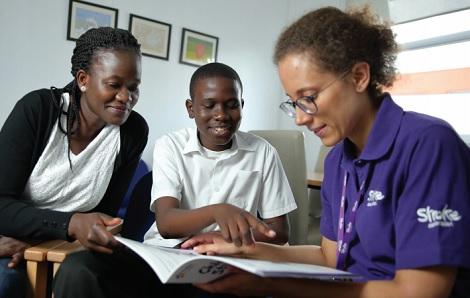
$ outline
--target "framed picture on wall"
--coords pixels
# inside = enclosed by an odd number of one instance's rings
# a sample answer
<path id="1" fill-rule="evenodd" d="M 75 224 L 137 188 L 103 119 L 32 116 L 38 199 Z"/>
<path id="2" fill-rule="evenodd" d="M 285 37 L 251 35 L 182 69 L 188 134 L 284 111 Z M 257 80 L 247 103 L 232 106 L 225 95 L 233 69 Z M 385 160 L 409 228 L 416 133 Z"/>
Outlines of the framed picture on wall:
<path id="1" fill-rule="evenodd" d="M 79 36 L 88 30 L 88 29 L 102 27 L 110 27 L 117 28 L 118 9 L 87 2 L 76 0 L 70 0 L 69 6 L 67 37 L 68 40 L 77 40 Z"/>
<path id="2" fill-rule="evenodd" d="M 183 28 L 182 32 L 182 36 L 180 56 L 180 63 L 195 66 L 200 66 L 209 63 L 217 61 L 218 37 L 213 36 L 184 28 Z"/>
<path id="3" fill-rule="evenodd" d="M 171 26 L 170 24 L 131 14 L 130 15 L 129 30 L 137 39 L 141 45 L 141 50 L 143 55 L 157 58 L 165 60 L 169 60 L 169 53 L 171 33 Z"/>

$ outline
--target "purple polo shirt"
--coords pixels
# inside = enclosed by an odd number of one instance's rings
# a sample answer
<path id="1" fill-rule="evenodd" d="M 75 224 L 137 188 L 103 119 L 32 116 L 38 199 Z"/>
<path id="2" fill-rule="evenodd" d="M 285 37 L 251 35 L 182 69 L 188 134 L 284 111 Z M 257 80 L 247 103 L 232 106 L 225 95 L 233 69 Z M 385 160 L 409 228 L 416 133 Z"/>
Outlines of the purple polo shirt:
<path id="1" fill-rule="evenodd" d="M 470 150 L 458 136 L 451 126 L 442 120 L 425 115 L 412 112 L 405 112 L 386 94 L 380 107 L 366 145 L 358 159 L 353 156 L 352 143 L 347 139 L 335 146 L 328 155 L 325 161 L 325 173 L 321 191 L 323 208 L 321 220 L 321 234 L 331 240 L 336 241 L 344 170 L 348 171 L 346 219 L 355 200 L 360 184 L 368 176 L 364 196 L 358 210 L 355 224 L 357 236 L 351 243 L 346 265 L 348 271 L 361 275 L 367 279 L 393 279 L 396 270 L 438 265 L 446 265 L 459 267 L 458 280 L 468 278 L 470 270 Z M 456 288 L 470 292 L 470 280 L 456 282 Z"/>

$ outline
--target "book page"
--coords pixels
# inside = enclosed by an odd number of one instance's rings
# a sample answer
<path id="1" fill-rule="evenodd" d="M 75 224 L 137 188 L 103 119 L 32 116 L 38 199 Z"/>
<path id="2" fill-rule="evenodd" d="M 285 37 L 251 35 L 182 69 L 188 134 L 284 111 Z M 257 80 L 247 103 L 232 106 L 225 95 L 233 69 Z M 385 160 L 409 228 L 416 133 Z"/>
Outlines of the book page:
<path id="1" fill-rule="evenodd" d="M 131 249 L 146 261 L 158 276 L 162 283 L 205 283 L 216 279 L 228 273 L 227 265 L 214 260 L 209 256 L 202 256 L 191 250 L 176 249 L 149 245 L 117 236 L 116 239 Z"/>
<path id="2" fill-rule="evenodd" d="M 283 262 L 275 262 L 263 260 L 244 259 L 224 257 L 214 257 L 214 258 L 244 270 L 263 277 L 274 277 L 297 278 L 306 278 L 336 281 L 351 281 L 360 280 L 360 277 L 347 272 L 327 267 L 310 264 Z"/>
<path id="3" fill-rule="evenodd" d="M 228 274 L 228 264 L 251 273 L 264 277 L 307 278 L 334 281 L 360 281 L 361 277 L 347 272 L 327 267 L 308 264 L 281 262 L 274 262 L 262 260 L 245 259 L 223 256 L 213 256 L 199 255 L 191 250 L 186 250 L 154 246 L 127 239 L 120 237 L 115 238 L 134 251 L 148 263 L 163 283 L 205 283 L 216 279 Z"/>

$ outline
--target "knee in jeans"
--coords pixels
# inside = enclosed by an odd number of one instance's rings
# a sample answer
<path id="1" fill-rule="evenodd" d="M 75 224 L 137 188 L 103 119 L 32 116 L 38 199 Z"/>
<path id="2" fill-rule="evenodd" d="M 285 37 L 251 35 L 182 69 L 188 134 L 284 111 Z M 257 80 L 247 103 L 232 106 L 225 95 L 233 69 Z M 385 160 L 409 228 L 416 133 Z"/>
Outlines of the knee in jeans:
<path id="1" fill-rule="evenodd" d="M 15 268 L 8 268 L 8 263 L 10 262 L 10 258 L 0 258 L 0 297 L 25 297 L 25 287 L 27 283 L 27 279 L 24 264 L 20 264 Z"/>

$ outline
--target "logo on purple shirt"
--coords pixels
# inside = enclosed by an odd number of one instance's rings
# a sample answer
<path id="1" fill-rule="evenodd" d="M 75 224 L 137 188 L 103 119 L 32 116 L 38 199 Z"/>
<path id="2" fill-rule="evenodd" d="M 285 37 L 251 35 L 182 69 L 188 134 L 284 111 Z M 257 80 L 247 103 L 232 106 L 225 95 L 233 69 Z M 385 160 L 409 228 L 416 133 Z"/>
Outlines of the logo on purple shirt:
<path id="1" fill-rule="evenodd" d="M 367 207 L 370 207 L 375 206 L 379 203 L 377 202 L 380 201 L 384 199 L 385 197 L 382 193 L 381 191 L 375 190 L 370 190 L 368 193 L 367 203 Z"/>
<path id="2" fill-rule="evenodd" d="M 418 222 L 424 223 L 428 223 L 428 229 L 430 229 L 438 226 L 445 227 L 453 227 L 453 223 L 458 221 L 462 218 L 458 211 L 450 209 L 446 204 L 442 210 L 434 210 L 428 206 L 424 208 L 420 208 L 416 211 L 418 218 Z"/>

